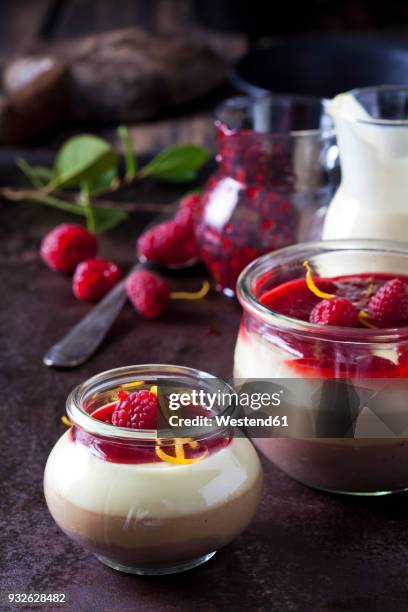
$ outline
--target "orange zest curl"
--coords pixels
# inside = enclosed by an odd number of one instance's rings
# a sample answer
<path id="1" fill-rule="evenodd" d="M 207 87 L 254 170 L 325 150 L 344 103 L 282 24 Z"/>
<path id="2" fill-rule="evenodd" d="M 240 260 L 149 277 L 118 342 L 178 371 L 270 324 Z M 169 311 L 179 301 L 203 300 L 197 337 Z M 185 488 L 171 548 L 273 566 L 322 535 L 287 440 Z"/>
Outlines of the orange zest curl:
<path id="1" fill-rule="evenodd" d="M 139 387 L 143 385 L 145 383 L 142 381 L 134 381 L 136 382 L 126 383 L 122 385 L 121 384 L 121 389 L 130 389 L 135 387 Z"/>
<path id="2" fill-rule="evenodd" d="M 185 292 L 181 291 L 179 292 L 175 291 L 170 293 L 170 299 L 177 300 L 199 300 L 204 298 L 208 293 L 210 289 L 210 284 L 207 280 L 203 280 L 202 286 L 200 290 L 195 292 Z"/>
<path id="3" fill-rule="evenodd" d="M 375 325 L 369 322 L 368 319 L 370 318 L 368 313 L 364 310 L 360 310 L 358 314 L 358 318 L 361 324 L 368 328 L 377 329 L 379 329 Z"/>
<path id="4" fill-rule="evenodd" d="M 309 290 L 316 296 L 323 299 L 331 299 L 337 296 L 333 295 L 335 294 L 330 294 L 322 291 L 318 288 L 314 281 L 311 268 L 307 260 L 303 262 L 303 265 L 306 269 L 306 283 Z"/>
<path id="5" fill-rule="evenodd" d="M 208 453 L 207 447 L 204 452 L 198 457 L 194 458 L 186 458 L 184 449 L 184 445 L 187 444 L 192 448 L 197 448 L 198 443 L 190 438 L 179 438 L 174 440 L 175 456 L 167 454 L 160 446 L 161 443 L 159 439 L 155 449 L 156 455 L 163 461 L 174 464 L 181 465 L 186 465 L 196 463 L 200 461 L 205 458 Z"/>

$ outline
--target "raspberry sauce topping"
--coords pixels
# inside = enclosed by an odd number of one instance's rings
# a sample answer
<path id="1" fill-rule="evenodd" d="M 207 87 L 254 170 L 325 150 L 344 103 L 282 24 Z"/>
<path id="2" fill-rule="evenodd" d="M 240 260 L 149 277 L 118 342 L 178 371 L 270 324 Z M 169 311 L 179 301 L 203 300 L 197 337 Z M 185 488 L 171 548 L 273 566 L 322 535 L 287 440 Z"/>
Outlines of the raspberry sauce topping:
<path id="1" fill-rule="evenodd" d="M 408 326 L 408 277 L 397 277 L 386 274 L 366 274 L 328 278 L 315 278 L 310 276 L 310 269 L 306 263 L 307 273 L 306 277 L 285 282 L 269 290 L 261 295 L 260 302 L 275 312 L 303 321 L 310 322 L 326 328 L 330 326 L 357 328 L 383 329 Z M 280 341 L 294 357 L 284 362 L 300 376 L 326 378 L 387 378 L 408 376 L 408 349 L 402 341 L 399 346 L 376 355 L 369 346 L 357 343 L 342 343 L 334 341 L 319 341 L 318 336 L 306 337 L 289 332 L 277 331 Z"/>
<path id="2" fill-rule="evenodd" d="M 198 462 L 209 455 L 226 447 L 232 439 L 229 433 L 224 433 L 198 441 L 190 438 L 179 438 L 151 441 L 128 441 L 118 438 L 109 438 L 90 434 L 74 425 L 70 431 L 71 441 L 83 444 L 89 448 L 92 454 L 103 460 L 116 463 L 137 464 L 164 462 L 184 465 Z M 157 429 L 158 423 L 158 404 L 156 387 L 151 387 L 150 390 L 141 389 L 132 393 L 128 393 L 122 390 L 118 393 L 118 400 L 98 408 L 90 413 L 92 418 L 113 426 L 144 430 L 149 429 Z M 144 383 L 134 383 L 135 387 Z"/>
<path id="3" fill-rule="evenodd" d="M 383 328 L 408 325 L 408 278 L 402 277 L 397 278 L 391 275 L 383 274 L 364 274 L 356 276 L 345 276 L 329 278 L 314 278 L 313 282 L 320 292 L 328 294 L 328 298 L 323 299 L 311 291 L 308 280 L 302 278 L 289 281 L 271 289 L 263 294 L 260 298 L 261 303 L 277 313 L 301 320 L 324 325 L 332 325 L 354 327 L 366 327 L 365 321 L 369 322 L 370 327 Z M 356 318 L 356 314 L 365 312 L 365 316 Z"/>

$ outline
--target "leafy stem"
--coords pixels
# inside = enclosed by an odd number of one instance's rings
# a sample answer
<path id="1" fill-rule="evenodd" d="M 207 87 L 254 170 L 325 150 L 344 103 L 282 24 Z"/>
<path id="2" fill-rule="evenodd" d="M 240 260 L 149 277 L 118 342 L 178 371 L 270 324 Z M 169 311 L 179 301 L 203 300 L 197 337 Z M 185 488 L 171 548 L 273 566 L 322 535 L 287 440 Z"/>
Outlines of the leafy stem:
<path id="1" fill-rule="evenodd" d="M 0 189 L 0 196 L 10 201 L 28 201 L 56 208 L 67 212 L 85 217 L 89 229 L 94 232 L 104 231 L 120 223 L 127 217 L 127 213 L 113 202 L 103 202 L 94 198 L 113 193 L 132 182 L 146 178 L 152 178 L 163 181 L 187 183 L 195 180 L 199 170 L 209 158 L 209 153 L 205 148 L 195 145 L 173 145 L 163 150 L 147 164 L 139 169 L 128 130 L 124 125 L 116 129 L 124 150 L 125 172 L 123 177 L 119 177 L 119 158 L 109 142 L 93 135 L 83 134 L 70 138 L 63 144 L 56 157 L 53 167 L 33 166 L 23 159 L 18 159 L 16 163 L 32 185 L 32 189 L 15 189 L 8 187 Z"/>
<path id="2" fill-rule="evenodd" d="M 134 154 L 132 143 L 127 126 L 118 126 L 117 131 L 118 135 L 122 141 L 124 152 L 126 168 L 125 181 L 130 182 L 135 179 L 137 172 L 137 162 L 136 158 Z"/>
<path id="3" fill-rule="evenodd" d="M 24 201 L 42 204 L 48 206 L 56 208 L 66 212 L 78 215 L 85 216 L 85 210 L 80 205 L 62 200 L 58 198 L 44 194 L 43 192 L 32 190 L 17 190 L 10 188 L 0 189 L 0 196 L 11 201 Z"/>
<path id="4" fill-rule="evenodd" d="M 84 182 L 80 187 L 80 191 L 79 200 L 81 205 L 84 209 L 87 222 L 87 227 L 89 231 L 94 232 L 96 231 L 96 224 L 90 199 L 90 191 L 88 183 Z"/>

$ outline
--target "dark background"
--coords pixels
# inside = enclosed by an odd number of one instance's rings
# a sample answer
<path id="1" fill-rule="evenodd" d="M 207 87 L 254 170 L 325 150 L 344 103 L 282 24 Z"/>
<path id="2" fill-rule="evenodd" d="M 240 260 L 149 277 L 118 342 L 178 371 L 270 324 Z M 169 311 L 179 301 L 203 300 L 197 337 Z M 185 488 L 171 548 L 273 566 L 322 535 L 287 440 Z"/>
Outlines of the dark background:
<path id="1" fill-rule="evenodd" d="M 213 29 L 248 33 L 252 40 L 265 35 L 289 35 L 307 31 L 383 30 L 389 28 L 404 28 L 408 22 L 408 4 L 403 0 L 390 0 L 386 2 L 373 0 L 310 0 L 306 2 L 288 1 L 279 2 L 260 0 L 2 0 L 0 8 L 0 43 L 3 50 L 16 49 L 29 45 L 32 38 L 40 35 L 48 39 L 54 39 L 62 36 L 75 35 L 133 25 L 142 26 L 153 31 L 175 30 L 181 31 L 192 23 L 200 23 Z"/>
<path id="2" fill-rule="evenodd" d="M 69 390 L 88 377 L 107 368 L 143 362 L 166 362 L 200 368 L 225 378 L 231 374 L 233 347 L 241 313 L 237 303 L 212 293 L 203 303 L 176 303 L 159 321 L 141 322 L 129 305 L 125 307 L 102 348 L 89 363 L 69 372 L 47 369 L 41 362 L 42 354 L 92 308 L 73 299 L 69 279 L 50 272 L 37 258 L 41 237 L 57 223 L 67 221 L 66 215 L 40 207 L 0 202 L 0 385 L 3 392 L 0 407 L 0 585 L 3 592 L 66 591 L 70 604 L 65 609 L 76 611 L 219 612 L 242 610 L 307 612 L 380 611 L 405 612 L 408 608 L 408 499 L 406 495 L 375 499 L 336 497 L 303 488 L 264 460 L 265 492 L 261 508 L 251 528 L 204 567 L 178 576 L 146 579 L 120 574 L 103 566 L 62 534 L 46 511 L 42 490 L 42 477 L 47 454 L 64 429 L 60 419 Z M 280 2 L 272 1 L 136 0 L 0 0 L 0 51 L 1 57 L 27 49 L 39 38 L 51 40 L 124 26 L 137 25 L 181 36 L 188 32 L 205 37 L 230 58 L 261 36 L 285 36 L 308 30 L 345 30 L 396 29 L 403 32 L 408 20 L 407 2 L 331 1 Z M 139 152 L 148 153 L 172 142 L 206 142 L 212 133 L 210 111 L 213 100 L 174 115 L 131 128 Z M 133 260 L 135 237 L 150 219 L 136 213 L 127 224 L 101 237 L 101 254 L 129 267 Z M 168 202 L 178 194 L 174 188 L 150 188 L 131 195 L 133 201 Z M 13 181 L 14 150 L 0 148 L 0 180 Z M 39 164 L 52 161 L 54 146 L 24 151 L 26 158 Z M 193 288 L 202 277 L 181 280 L 184 288 Z"/>

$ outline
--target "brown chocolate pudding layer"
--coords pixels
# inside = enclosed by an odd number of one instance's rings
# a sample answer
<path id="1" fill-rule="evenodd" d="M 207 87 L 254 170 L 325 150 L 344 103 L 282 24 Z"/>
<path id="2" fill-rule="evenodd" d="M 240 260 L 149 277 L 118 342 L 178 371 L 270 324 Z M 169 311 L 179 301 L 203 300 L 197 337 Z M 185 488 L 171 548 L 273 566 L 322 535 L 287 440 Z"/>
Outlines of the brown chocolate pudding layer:
<path id="1" fill-rule="evenodd" d="M 243 531 L 251 521 L 258 507 L 262 491 L 262 475 L 260 474 L 254 484 L 241 494 L 217 506 L 202 512 L 196 512 L 189 515 L 169 518 L 156 518 L 138 513 L 136 502 L 134 512 L 131 507 L 127 516 L 117 516 L 88 511 L 73 504 L 55 493 L 49 483 L 45 482 L 45 493 L 48 506 L 53 518 L 67 535 L 94 553 L 102 555 L 119 564 L 148 568 L 153 568 L 194 559 L 225 546 Z"/>
<path id="2" fill-rule="evenodd" d="M 408 488 L 408 439 L 337 439 L 333 438 L 311 439 L 291 439 L 287 438 L 273 439 L 260 438 L 252 440 L 256 447 L 277 466 L 293 478 L 309 486 L 334 491 L 346 491 L 352 493 L 396 492 Z"/>

